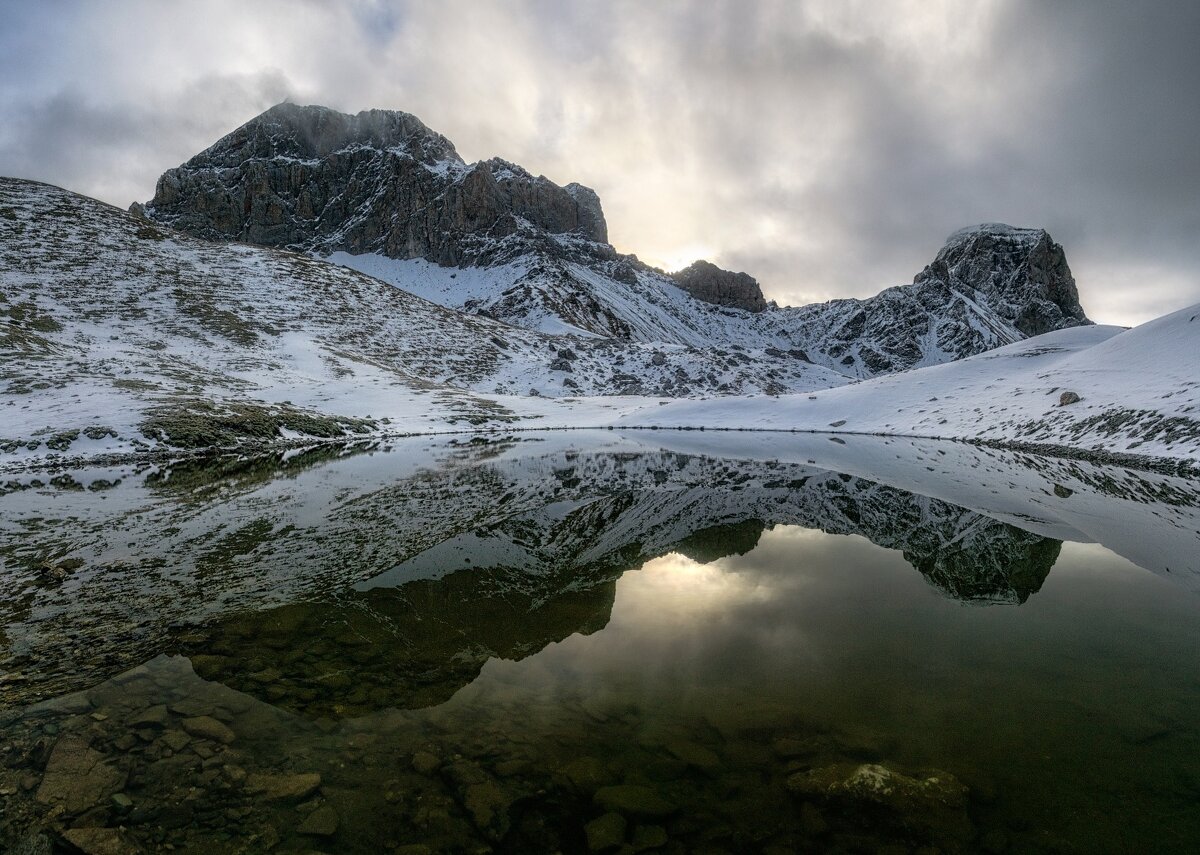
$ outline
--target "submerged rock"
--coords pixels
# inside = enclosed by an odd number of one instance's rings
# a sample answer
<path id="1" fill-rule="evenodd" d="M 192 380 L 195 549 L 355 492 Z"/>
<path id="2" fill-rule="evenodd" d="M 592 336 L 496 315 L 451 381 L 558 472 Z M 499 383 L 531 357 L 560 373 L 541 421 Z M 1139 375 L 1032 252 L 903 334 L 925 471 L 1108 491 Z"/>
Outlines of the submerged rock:
<path id="1" fill-rule="evenodd" d="M 609 812 L 587 823 L 585 830 L 589 852 L 596 853 L 608 852 L 618 848 L 624 843 L 627 825 L 627 821 L 621 814 L 614 812 Z"/>
<path id="2" fill-rule="evenodd" d="M 77 814 L 105 801 L 124 786 L 125 774 L 113 765 L 99 752 L 93 749 L 80 736 L 68 735 L 58 740 L 48 760 L 44 777 L 36 795 L 37 800 L 44 804 L 61 804 L 68 814 Z"/>
<path id="3" fill-rule="evenodd" d="M 950 773 L 936 771 L 910 776 L 880 764 L 853 764 L 841 763 L 794 774 L 786 780 L 790 791 L 804 798 L 831 803 L 883 810 L 891 822 L 935 840 L 967 841 L 975 834 L 966 810 L 969 789 Z"/>
<path id="4" fill-rule="evenodd" d="M 227 726 L 211 716 L 202 716 L 185 719 L 180 723 L 186 733 L 197 738 L 208 739 L 225 744 L 232 743 L 236 737 L 233 731 Z"/>
<path id="5" fill-rule="evenodd" d="M 298 833 L 306 835 L 329 837 L 336 834 L 339 824 L 339 816 L 332 806 L 326 804 L 315 809 L 301 824 L 297 829 Z"/>
<path id="6" fill-rule="evenodd" d="M 86 855 L 135 855 L 139 850 L 119 829 L 99 827 L 71 828 L 63 833 L 66 840 Z"/>
<path id="7" fill-rule="evenodd" d="M 298 801 L 311 795 L 320 787 L 322 780 L 320 773 L 271 774 L 255 773 L 246 777 L 246 787 L 250 792 L 259 794 L 263 799 L 270 801 L 279 800 Z"/>
<path id="8" fill-rule="evenodd" d="M 635 817 L 646 818 L 659 818 L 669 816 L 677 811 L 677 806 L 650 787 L 634 784 L 622 784 L 602 788 L 596 791 L 594 798 L 595 803 L 606 810 L 618 812 Z"/>

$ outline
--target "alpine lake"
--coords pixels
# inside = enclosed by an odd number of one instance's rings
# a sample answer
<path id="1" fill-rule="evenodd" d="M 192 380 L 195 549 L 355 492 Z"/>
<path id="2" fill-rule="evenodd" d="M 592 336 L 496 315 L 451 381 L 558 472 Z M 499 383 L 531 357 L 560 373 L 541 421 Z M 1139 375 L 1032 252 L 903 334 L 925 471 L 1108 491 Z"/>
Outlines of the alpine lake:
<path id="1" fill-rule="evenodd" d="M 0 479 L 0 851 L 7 853 L 588 853 L 1017 853 L 1198 852 L 1200 833 L 1200 482 L 1183 477 L 936 441 L 802 434 L 583 431 L 406 439 L 366 445 L 296 448 L 280 454 L 7 474 Z"/>

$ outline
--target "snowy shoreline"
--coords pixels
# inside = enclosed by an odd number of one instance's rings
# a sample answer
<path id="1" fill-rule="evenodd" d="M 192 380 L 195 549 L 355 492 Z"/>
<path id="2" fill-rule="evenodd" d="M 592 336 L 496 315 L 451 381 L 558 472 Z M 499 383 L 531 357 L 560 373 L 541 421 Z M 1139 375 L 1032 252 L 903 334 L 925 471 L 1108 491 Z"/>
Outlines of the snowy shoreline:
<path id="1" fill-rule="evenodd" d="M 1057 444 L 1007 440 L 822 429 L 632 425 L 512 426 L 502 428 L 460 429 L 405 432 L 386 432 L 364 437 L 281 439 L 268 442 L 251 442 L 236 446 L 187 449 L 164 447 L 140 451 L 100 453 L 95 455 L 49 456 L 0 460 L 0 477 L 29 473 L 53 473 L 114 466 L 169 465 L 197 461 L 263 457 L 271 455 L 320 449 L 383 450 L 388 442 L 435 437 L 483 439 L 487 442 L 501 441 L 509 434 L 554 434 L 572 432 L 654 433 L 658 435 L 697 433 L 828 436 L 867 437 L 883 439 L 909 439 L 977 447 L 1067 461 L 1076 461 L 1175 476 L 1200 479 L 1200 462 L 1184 458 L 1089 449 Z M 737 449 L 731 449 L 730 458 L 739 457 Z M 0 482 L 0 495 L 6 484 Z"/>

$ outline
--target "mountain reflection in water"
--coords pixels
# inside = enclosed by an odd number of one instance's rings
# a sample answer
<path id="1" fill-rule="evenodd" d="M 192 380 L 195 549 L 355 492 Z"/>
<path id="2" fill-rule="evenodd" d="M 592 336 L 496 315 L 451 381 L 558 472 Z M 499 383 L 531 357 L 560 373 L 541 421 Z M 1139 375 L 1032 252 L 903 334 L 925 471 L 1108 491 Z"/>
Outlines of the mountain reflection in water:
<path id="1" fill-rule="evenodd" d="M 730 460 L 703 449 L 639 448 L 623 440 L 577 436 L 546 442 L 450 446 L 413 442 L 389 453 L 313 453 L 276 461 L 224 461 L 142 472 L 75 473 L 52 488 L 14 479 L 0 496 L 4 631 L 0 843 L 76 847 L 75 851 L 295 852 L 464 851 L 858 851 L 935 846 L 944 851 L 1184 851 L 1200 832 L 1200 734 L 1190 712 L 1200 698 L 1200 597 L 1195 596 L 1198 491 L 1181 479 L 1001 455 L 969 447 L 857 441 L 826 451 L 819 437 Z M 1098 519 L 1110 549 L 1083 542 Z M 1147 574 L 1110 550 L 1145 562 Z"/>

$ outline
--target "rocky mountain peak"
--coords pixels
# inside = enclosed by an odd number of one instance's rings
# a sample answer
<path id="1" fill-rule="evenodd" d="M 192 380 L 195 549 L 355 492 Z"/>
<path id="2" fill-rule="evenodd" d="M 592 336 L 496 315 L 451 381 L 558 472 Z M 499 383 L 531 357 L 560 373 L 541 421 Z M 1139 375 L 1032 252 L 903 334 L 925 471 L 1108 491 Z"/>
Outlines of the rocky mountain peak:
<path id="1" fill-rule="evenodd" d="M 996 312 L 1024 335 L 1031 336 L 1071 326 L 1091 323 L 1079 302 L 1078 291 L 1063 249 L 1044 229 L 1020 228 L 1000 223 L 985 223 L 956 231 L 948 239 L 933 261 L 913 279 L 915 284 L 940 283 L 952 288 L 970 288 L 982 293 Z"/>
<path id="2" fill-rule="evenodd" d="M 498 158 L 467 166 L 450 141 L 408 113 L 373 109 L 350 116 L 324 107 L 284 103 L 267 110 L 159 179 L 154 198 L 143 208 L 147 217 L 204 239 L 231 239 L 318 252 L 376 253 L 398 259 L 423 258 L 444 265 L 486 264 L 518 253 L 529 241 L 570 234 L 597 243 L 607 242 L 607 230 L 597 194 L 582 185 L 561 186 Z"/>
<path id="3" fill-rule="evenodd" d="M 768 306 L 757 281 L 747 273 L 727 271 L 705 260 L 698 260 L 686 268 L 670 275 L 677 285 L 695 298 L 712 304 L 737 308 L 752 312 L 763 312 Z"/>
<path id="4" fill-rule="evenodd" d="M 426 126 L 419 118 L 406 112 L 372 109 L 351 116 L 317 105 L 303 106 L 285 102 L 271 108 L 243 125 L 188 162 L 185 167 L 207 166 L 217 164 L 229 168 L 241 166 L 247 158 L 307 160 L 326 157 L 353 146 L 403 152 L 429 165 L 443 161 L 462 164 L 462 160 L 449 140 Z"/>

